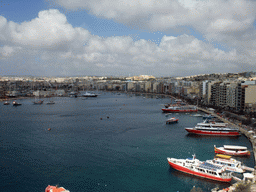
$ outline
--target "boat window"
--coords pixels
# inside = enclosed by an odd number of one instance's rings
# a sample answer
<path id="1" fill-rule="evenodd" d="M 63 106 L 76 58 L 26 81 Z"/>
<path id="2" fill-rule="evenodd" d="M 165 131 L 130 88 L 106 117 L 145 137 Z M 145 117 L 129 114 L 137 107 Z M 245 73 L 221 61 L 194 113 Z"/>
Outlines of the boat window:
<path id="1" fill-rule="evenodd" d="M 219 176 L 222 176 L 222 173 L 219 173 Z"/>

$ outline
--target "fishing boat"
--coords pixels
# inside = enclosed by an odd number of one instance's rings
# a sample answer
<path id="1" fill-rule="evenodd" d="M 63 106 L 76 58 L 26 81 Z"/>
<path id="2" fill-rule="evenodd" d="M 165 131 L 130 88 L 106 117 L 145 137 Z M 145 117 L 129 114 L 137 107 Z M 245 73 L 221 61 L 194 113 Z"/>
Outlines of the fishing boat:
<path id="1" fill-rule="evenodd" d="M 238 128 L 220 127 L 215 127 L 211 125 L 207 126 L 199 126 L 197 125 L 193 128 L 185 128 L 185 130 L 191 134 L 205 135 L 214 136 L 240 136 L 240 132 Z"/>
<path id="2" fill-rule="evenodd" d="M 174 117 L 171 118 L 169 118 L 166 122 L 166 124 L 178 123 L 178 120 L 180 120 Z"/>
<path id="3" fill-rule="evenodd" d="M 181 159 L 172 158 L 168 157 L 167 159 L 170 166 L 175 169 L 182 172 L 200 177 L 213 180 L 224 182 L 230 182 L 232 178 L 232 176 L 231 172 L 226 171 L 226 170 L 225 166 L 219 166 L 211 164 L 211 163 L 200 161 L 194 157 L 196 156 L 194 155 L 193 154 L 193 158 Z"/>
<path id="4" fill-rule="evenodd" d="M 248 156 L 250 155 L 250 151 L 246 148 L 248 147 L 242 146 L 226 145 L 225 145 L 222 147 L 216 147 L 216 145 L 214 145 L 214 149 L 215 153 L 220 154 L 230 155 L 237 156 Z"/>
<path id="5" fill-rule="evenodd" d="M 13 106 L 18 106 L 22 104 L 15 101 L 12 102 Z"/>
<path id="6" fill-rule="evenodd" d="M 69 192 L 71 191 L 64 189 L 66 188 L 56 186 L 52 186 L 48 185 L 45 190 L 45 192 Z"/>
<path id="7" fill-rule="evenodd" d="M 171 106 L 167 108 L 162 108 L 163 113 L 164 112 L 168 112 L 168 113 L 172 112 L 176 112 L 178 113 L 183 112 L 187 113 L 188 112 L 197 112 L 198 110 L 196 106 L 192 106 L 187 105 L 183 106 Z"/>
<path id="8" fill-rule="evenodd" d="M 233 172 L 242 173 L 244 172 L 244 169 L 243 169 L 241 161 L 239 161 L 235 159 L 231 158 L 231 156 L 219 154 L 217 154 L 213 160 L 206 160 L 207 163 L 210 163 L 214 165 L 221 166 L 226 166 L 226 169 Z"/>
<path id="9" fill-rule="evenodd" d="M 82 95 L 84 97 L 97 97 L 98 95 L 93 93 L 87 92 Z"/>

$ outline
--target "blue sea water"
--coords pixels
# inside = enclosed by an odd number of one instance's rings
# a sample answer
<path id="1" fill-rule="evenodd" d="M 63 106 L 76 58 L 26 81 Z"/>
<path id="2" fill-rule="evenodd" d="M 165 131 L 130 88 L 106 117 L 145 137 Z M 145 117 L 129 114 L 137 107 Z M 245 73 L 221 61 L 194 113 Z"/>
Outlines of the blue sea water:
<path id="1" fill-rule="evenodd" d="M 169 117 L 179 117 L 179 124 L 164 124 L 168 117 L 160 111 L 164 104 L 171 102 L 170 98 L 157 99 L 153 96 L 149 96 L 121 94 L 103 93 L 96 98 L 72 98 L 64 97 L 54 98 L 55 105 L 33 105 L 33 99 L 17 100 L 23 105 L 15 107 L 11 105 L 7 106 L 0 104 L 0 192 L 24 191 L 43 192 L 47 185 L 61 185 L 72 192 L 121 191 L 150 191 L 189 192 L 193 186 L 201 187 L 204 191 L 209 191 L 214 187 L 227 188 L 229 184 L 207 180 L 182 173 L 171 168 L 167 161 L 166 157 L 184 158 L 191 157 L 194 153 L 199 160 L 213 159 L 214 155 L 213 145 L 221 146 L 225 144 L 243 145 L 252 150 L 250 142 L 243 136 L 237 137 L 208 137 L 188 135 L 184 128 L 193 126 L 197 123 L 202 121 L 202 117 L 194 117 L 189 114 L 173 114 Z M 253 155 L 248 158 L 238 158 L 248 166 L 254 167 Z"/>

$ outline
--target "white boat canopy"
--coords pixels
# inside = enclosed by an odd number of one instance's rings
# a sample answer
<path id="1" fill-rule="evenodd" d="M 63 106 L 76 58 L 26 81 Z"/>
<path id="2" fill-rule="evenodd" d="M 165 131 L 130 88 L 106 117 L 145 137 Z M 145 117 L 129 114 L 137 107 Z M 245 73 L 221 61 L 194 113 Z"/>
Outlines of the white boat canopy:
<path id="1" fill-rule="evenodd" d="M 247 147 L 243 146 L 239 146 L 229 145 L 224 145 L 224 149 L 238 150 L 247 150 Z"/>

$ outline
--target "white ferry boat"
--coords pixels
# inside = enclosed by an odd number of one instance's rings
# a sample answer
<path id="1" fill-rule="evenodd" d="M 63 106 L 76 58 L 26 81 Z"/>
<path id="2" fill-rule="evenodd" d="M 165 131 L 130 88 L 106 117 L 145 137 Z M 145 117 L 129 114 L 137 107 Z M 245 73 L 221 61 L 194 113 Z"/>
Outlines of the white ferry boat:
<path id="1" fill-rule="evenodd" d="M 172 158 L 168 157 L 167 159 L 170 166 L 173 168 L 182 172 L 201 177 L 213 180 L 224 182 L 230 182 L 232 178 L 232 176 L 231 172 L 226 171 L 226 170 L 225 166 L 219 166 L 211 164 L 211 163 L 199 161 L 199 160 L 195 158 L 195 155 L 193 155 L 193 158 L 181 159 Z"/>
<path id="2" fill-rule="evenodd" d="M 197 123 L 197 126 L 210 127 L 227 127 L 228 125 L 228 123 L 214 121 L 206 119 L 206 120 L 200 123 Z"/>

